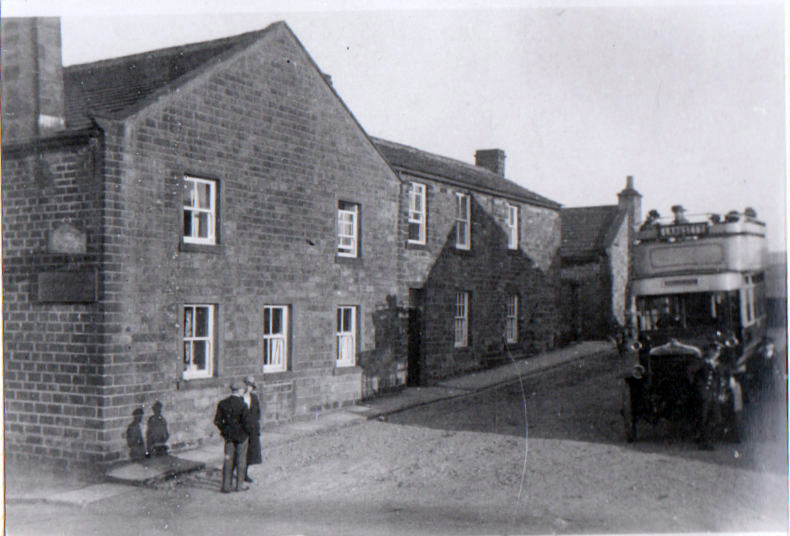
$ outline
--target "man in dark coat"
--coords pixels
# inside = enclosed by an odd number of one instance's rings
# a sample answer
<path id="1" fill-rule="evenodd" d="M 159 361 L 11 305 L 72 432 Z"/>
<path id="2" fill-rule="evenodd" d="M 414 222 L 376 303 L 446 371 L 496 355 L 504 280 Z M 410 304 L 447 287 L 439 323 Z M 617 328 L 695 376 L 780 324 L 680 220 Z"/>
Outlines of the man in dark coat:
<path id="1" fill-rule="evenodd" d="M 244 387 L 240 382 L 234 382 L 231 386 L 232 395 L 219 402 L 215 415 L 214 422 L 225 441 L 224 452 L 222 493 L 228 493 L 232 491 L 232 483 L 234 468 L 236 472 L 236 491 L 245 491 L 250 488 L 242 484 L 243 477 L 246 473 L 246 466 L 248 439 L 252 430 L 250 425 L 249 410 L 243 399 Z"/>
<path id="2" fill-rule="evenodd" d="M 262 450 L 260 438 L 260 424 L 261 412 L 260 401 L 253 391 L 257 387 L 254 376 L 247 376 L 244 381 L 245 385 L 244 399 L 249 409 L 249 420 L 251 428 L 247 453 L 247 469 L 252 465 L 262 463 Z M 245 481 L 252 483 L 253 481 L 245 471 Z"/>

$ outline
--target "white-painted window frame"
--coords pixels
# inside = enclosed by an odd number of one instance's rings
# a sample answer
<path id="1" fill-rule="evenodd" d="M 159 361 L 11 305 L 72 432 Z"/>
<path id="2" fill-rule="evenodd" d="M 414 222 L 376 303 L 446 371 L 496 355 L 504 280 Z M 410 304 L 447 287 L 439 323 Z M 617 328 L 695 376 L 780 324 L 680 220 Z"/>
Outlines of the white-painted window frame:
<path id="1" fill-rule="evenodd" d="M 456 192 L 456 248 L 463 250 L 471 250 L 471 199 L 469 193 Z"/>
<path id="2" fill-rule="evenodd" d="M 284 372 L 288 370 L 289 326 L 289 307 L 285 305 L 264 305 L 262 315 L 262 370 L 263 374 L 270 373 Z M 277 325 L 275 318 L 278 314 L 280 318 L 279 329 L 276 331 Z"/>
<path id="3" fill-rule="evenodd" d="M 339 201 L 337 211 L 337 255 L 343 257 L 349 257 L 353 258 L 358 257 L 359 229 L 359 204 L 350 202 Z"/>
<path id="4" fill-rule="evenodd" d="M 508 234 L 507 236 L 508 240 L 507 246 L 509 250 L 517 250 L 519 247 L 519 206 L 514 204 L 506 203 L 507 215 L 506 225 Z"/>
<path id="5" fill-rule="evenodd" d="M 467 347 L 469 340 L 468 334 L 469 330 L 469 292 L 456 292 L 454 323 L 454 348 L 460 348 Z"/>
<path id="6" fill-rule="evenodd" d="M 348 305 L 337 306 L 336 323 L 336 368 L 356 366 L 357 323 L 358 309 L 356 306 Z"/>
<path id="7" fill-rule="evenodd" d="M 184 367 L 182 376 L 185 380 L 212 377 L 214 372 L 215 332 L 214 326 L 215 308 L 214 304 L 185 304 L 183 308 L 182 345 L 182 360 Z M 205 367 L 201 369 L 194 366 L 195 350 L 199 345 L 204 346 Z M 203 330 L 204 334 L 200 336 L 197 324 L 198 309 L 205 309 L 209 313 L 205 316 L 207 324 Z"/>
<path id="8" fill-rule="evenodd" d="M 183 221 L 183 239 L 184 243 L 211 245 L 216 244 L 217 213 L 217 181 L 190 176 L 184 176 Z M 208 186 L 209 192 L 205 203 L 201 203 L 200 186 Z M 199 236 L 201 217 L 205 217 L 206 225 L 206 236 Z M 187 226 L 187 220 L 189 224 L 189 233 Z"/>
<path id="9" fill-rule="evenodd" d="M 519 304 L 518 295 L 512 294 L 507 297 L 506 312 L 506 342 L 509 344 L 513 344 L 518 342 L 518 312 Z"/>
<path id="10" fill-rule="evenodd" d="M 412 182 L 409 189 L 408 234 L 408 243 L 414 244 L 425 245 L 427 238 L 427 230 L 426 226 L 427 220 L 427 189 L 425 184 Z M 411 227 L 416 225 L 418 230 L 416 239 L 411 237 Z"/>

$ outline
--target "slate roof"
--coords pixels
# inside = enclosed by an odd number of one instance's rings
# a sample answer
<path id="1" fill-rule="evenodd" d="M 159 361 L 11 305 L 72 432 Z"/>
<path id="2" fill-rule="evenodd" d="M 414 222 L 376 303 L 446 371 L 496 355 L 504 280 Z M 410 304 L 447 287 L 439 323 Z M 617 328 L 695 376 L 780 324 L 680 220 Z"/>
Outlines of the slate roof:
<path id="1" fill-rule="evenodd" d="M 220 39 L 167 48 L 96 62 L 64 67 L 65 106 L 67 129 L 85 128 L 92 124 L 89 116 L 105 116 L 122 117 L 136 110 L 141 103 L 188 75 L 195 75 L 202 71 L 201 67 L 212 63 L 213 59 L 223 57 L 247 46 L 260 38 L 276 25 L 285 23 L 275 23 L 265 29 Z"/>
<path id="2" fill-rule="evenodd" d="M 626 210 L 616 205 L 562 208 L 561 213 L 562 237 L 560 251 L 561 258 L 568 260 L 592 260 L 604 253 L 606 248 L 611 244 L 618 229 L 626 217 Z"/>
<path id="3" fill-rule="evenodd" d="M 408 146 L 373 137 L 372 141 L 387 162 L 394 168 L 446 182 L 455 183 L 480 191 L 493 193 L 535 205 L 556 209 L 560 208 L 560 204 L 520 186 L 509 180 L 484 168 L 453 159 L 430 153 Z"/>

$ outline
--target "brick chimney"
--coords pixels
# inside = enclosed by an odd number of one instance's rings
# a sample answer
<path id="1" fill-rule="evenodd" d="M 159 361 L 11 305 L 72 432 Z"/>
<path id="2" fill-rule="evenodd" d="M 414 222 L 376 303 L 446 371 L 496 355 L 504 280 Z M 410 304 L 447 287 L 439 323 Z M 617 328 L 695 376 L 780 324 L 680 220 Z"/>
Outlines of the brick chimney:
<path id="1" fill-rule="evenodd" d="M 65 123 L 63 73 L 61 47 L 60 18 L 2 18 L 2 45 L 0 49 L 2 70 L 2 90 L 0 94 L 2 115 L 2 141 L 34 138 L 50 131 L 62 129 Z"/>
<path id="2" fill-rule="evenodd" d="M 480 149 L 475 152 L 475 165 L 489 170 L 501 176 L 504 176 L 505 160 L 505 152 L 500 149 Z"/>
<path id="3" fill-rule="evenodd" d="M 641 194 L 635 190 L 633 176 L 628 175 L 626 182 L 626 186 L 622 191 L 618 193 L 618 205 L 623 208 L 627 209 L 629 215 L 631 230 L 636 232 L 641 224 Z"/>

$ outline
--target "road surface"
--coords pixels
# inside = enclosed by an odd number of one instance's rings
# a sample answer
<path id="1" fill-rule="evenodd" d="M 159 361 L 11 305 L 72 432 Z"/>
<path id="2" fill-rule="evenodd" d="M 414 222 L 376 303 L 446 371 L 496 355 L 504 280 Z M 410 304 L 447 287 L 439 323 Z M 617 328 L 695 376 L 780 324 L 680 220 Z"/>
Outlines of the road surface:
<path id="1" fill-rule="evenodd" d="M 378 421 L 365 421 L 264 450 L 264 463 L 250 470 L 255 481 L 248 492 L 220 495 L 220 474 L 213 469 L 162 484 L 154 489 L 139 489 L 80 508 L 50 505 L 15 505 L 7 510 L 7 534 L 151 535 L 168 534 L 364 535 L 411 534 L 503 534 L 787 531 L 786 404 L 776 400 L 755 400 L 750 406 L 746 441 L 742 444 L 718 443 L 715 451 L 698 451 L 684 427 L 640 425 L 640 440 L 630 445 L 624 442 L 620 414 L 620 375 L 629 364 L 611 354 L 571 363 L 494 390 L 406 411 Z"/>

